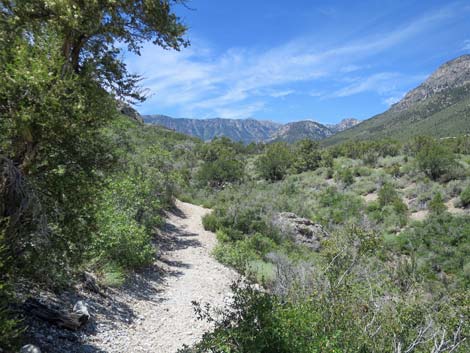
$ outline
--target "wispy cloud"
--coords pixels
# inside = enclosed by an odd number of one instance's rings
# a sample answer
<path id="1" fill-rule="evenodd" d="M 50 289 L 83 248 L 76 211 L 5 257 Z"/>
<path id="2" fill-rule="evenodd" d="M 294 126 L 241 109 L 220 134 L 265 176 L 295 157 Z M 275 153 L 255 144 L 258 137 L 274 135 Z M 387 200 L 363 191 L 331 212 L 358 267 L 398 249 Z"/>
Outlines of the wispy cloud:
<path id="1" fill-rule="evenodd" d="M 363 62 L 371 57 L 406 41 L 452 15 L 452 8 L 445 8 L 416 19 L 394 31 L 374 34 L 368 37 L 321 49 L 307 38 L 293 40 L 282 45 L 263 51 L 257 49 L 233 48 L 220 53 L 213 49 L 210 44 L 198 38 L 193 39 L 193 46 L 180 52 L 166 51 L 154 46 L 148 45 L 143 48 L 141 57 L 129 57 L 127 62 L 131 71 L 141 74 L 145 77 L 144 84 L 152 93 L 148 103 L 142 110 L 148 113 L 167 107 L 181 107 L 178 111 L 189 116 L 207 116 L 212 114 L 224 117 L 250 117 L 264 108 L 269 100 L 282 98 L 295 93 L 313 96 L 344 97 L 367 91 L 374 91 L 390 97 L 397 96 L 405 76 L 392 72 L 387 72 L 364 75 L 357 74 L 368 68 Z M 342 87 L 326 95 L 315 89 L 315 82 L 330 80 L 344 83 Z M 310 87 L 301 92 L 285 87 L 291 84 L 312 83 Z"/>
<path id="2" fill-rule="evenodd" d="M 461 50 L 464 51 L 470 51 L 470 40 L 465 40 L 464 42 Z"/>

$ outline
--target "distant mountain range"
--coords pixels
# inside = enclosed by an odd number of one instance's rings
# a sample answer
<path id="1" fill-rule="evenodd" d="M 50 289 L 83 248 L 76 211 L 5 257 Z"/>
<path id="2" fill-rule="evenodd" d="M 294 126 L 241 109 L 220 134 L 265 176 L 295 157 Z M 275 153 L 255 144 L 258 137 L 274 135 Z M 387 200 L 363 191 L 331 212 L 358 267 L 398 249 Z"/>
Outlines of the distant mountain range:
<path id="1" fill-rule="evenodd" d="M 313 121 L 308 120 L 289 123 L 287 124 L 279 124 L 274 122 L 251 119 L 223 119 L 219 118 L 211 119 L 194 119 L 174 118 L 162 115 L 148 115 L 143 117 L 146 123 L 160 125 L 188 135 L 194 136 L 206 141 L 212 140 L 216 137 L 224 136 L 236 141 L 241 141 L 245 143 L 256 142 L 264 142 L 283 141 L 291 143 L 306 138 L 316 140 L 321 140 L 336 133 L 344 130 L 360 122 L 355 119 L 345 119 L 337 124 L 326 125 Z"/>
<path id="2" fill-rule="evenodd" d="M 323 143 L 327 145 L 335 144 L 348 140 L 390 138 L 404 141 L 415 135 L 429 135 L 437 137 L 452 137 L 470 133 L 470 55 L 463 55 L 442 65 L 423 83 L 406 94 L 402 100 L 391 106 L 389 110 L 364 121 L 353 127 L 328 138 Z"/>
<path id="3" fill-rule="evenodd" d="M 404 141 L 415 135 L 429 135 L 437 137 L 450 137 L 465 134 L 470 134 L 470 55 L 463 55 L 442 65 L 421 85 L 407 93 L 402 100 L 392 106 L 385 112 L 361 122 L 355 119 L 344 119 L 338 124 L 330 125 L 308 120 L 294 122 L 286 124 L 278 124 L 270 121 L 225 119 L 176 119 L 161 115 L 143 116 L 146 123 L 157 124 L 207 141 L 219 136 L 225 136 L 237 141 L 248 142 L 262 142 L 285 141 L 290 143 L 306 138 L 316 140 L 322 140 L 323 145 L 331 145 L 350 140 L 390 138 Z"/>

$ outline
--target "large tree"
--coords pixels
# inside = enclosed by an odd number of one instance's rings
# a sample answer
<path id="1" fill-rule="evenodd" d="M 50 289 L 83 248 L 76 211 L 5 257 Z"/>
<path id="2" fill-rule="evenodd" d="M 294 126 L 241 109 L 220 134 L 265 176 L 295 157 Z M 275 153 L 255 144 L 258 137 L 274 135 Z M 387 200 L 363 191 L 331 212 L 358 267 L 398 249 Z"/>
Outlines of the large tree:
<path id="1" fill-rule="evenodd" d="M 184 37 L 186 30 L 180 19 L 172 10 L 172 5 L 185 3 L 185 0 L 14 0 L 0 0 L 2 17 L 9 23 L 9 28 L 23 31 L 23 34 L 34 37 L 38 30 L 43 34 L 45 28 L 53 29 L 60 39 L 65 71 L 70 69 L 78 73 L 92 71 L 96 80 L 104 87 L 123 97 L 142 99 L 142 96 L 136 86 L 137 77 L 128 73 L 119 55 L 122 47 L 126 46 L 129 51 L 139 54 L 142 44 L 150 41 L 166 49 L 179 50 L 189 44 Z"/>
<path id="2" fill-rule="evenodd" d="M 137 54 L 143 44 L 150 41 L 164 48 L 178 50 L 189 44 L 184 38 L 186 28 L 173 11 L 173 5 L 184 2 L 177 0 L 0 0 L 0 227 L 5 230 L 7 250 L 16 263 L 22 259 L 24 264 L 38 258 L 39 244 L 43 244 L 46 237 L 55 244 L 47 243 L 44 247 L 60 249 L 56 253 L 79 260 L 90 234 L 96 228 L 95 215 L 96 194 L 107 168 L 113 160 L 112 146 L 101 131 L 116 115 L 115 99 L 142 100 L 142 95 L 138 86 L 138 77 L 128 72 L 120 54 L 125 48 Z M 48 257 L 42 257 L 45 261 L 52 262 L 52 250 Z"/>

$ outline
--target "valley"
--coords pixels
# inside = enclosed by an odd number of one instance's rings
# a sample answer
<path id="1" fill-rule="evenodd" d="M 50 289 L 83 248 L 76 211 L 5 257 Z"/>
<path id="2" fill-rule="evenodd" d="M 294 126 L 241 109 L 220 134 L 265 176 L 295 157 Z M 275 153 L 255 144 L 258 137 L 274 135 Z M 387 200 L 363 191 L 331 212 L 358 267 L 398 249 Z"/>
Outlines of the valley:
<path id="1" fill-rule="evenodd" d="M 463 1 L 393 2 L 358 1 L 219 2 L 175 0 L 97 1 L 61 0 L 0 0 L 0 353 L 470 353 L 470 72 L 469 7 Z"/>

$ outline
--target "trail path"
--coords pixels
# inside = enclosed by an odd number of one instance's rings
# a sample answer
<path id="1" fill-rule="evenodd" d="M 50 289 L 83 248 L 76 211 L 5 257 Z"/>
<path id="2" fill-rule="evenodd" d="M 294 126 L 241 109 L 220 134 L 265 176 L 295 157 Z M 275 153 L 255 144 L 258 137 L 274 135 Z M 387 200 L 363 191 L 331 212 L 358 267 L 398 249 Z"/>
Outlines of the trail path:
<path id="1" fill-rule="evenodd" d="M 163 253 L 155 268 L 163 269 L 162 273 L 157 274 L 151 270 L 135 278 L 133 284 L 127 289 L 122 301 L 126 303 L 132 315 L 128 320 L 129 324 L 103 322 L 90 343 L 101 351 L 108 352 L 159 353 L 174 353 L 185 344 L 190 345 L 198 341 L 211 327 L 207 322 L 198 321 L 195 316 L 192 301 L 196 301 L 222 307 L 230 297 L 230 285 L 236 278 L 236 272 L 218 263 L 210 254 L 217 241 L 213 233 L 205 231 L 202 225 L 202 217 L 210 211 L 194 205 L 177 201 L 175 212 L 169 214 L 166 226 L 160 236 L 161 242 L 159 246 Z"/>

